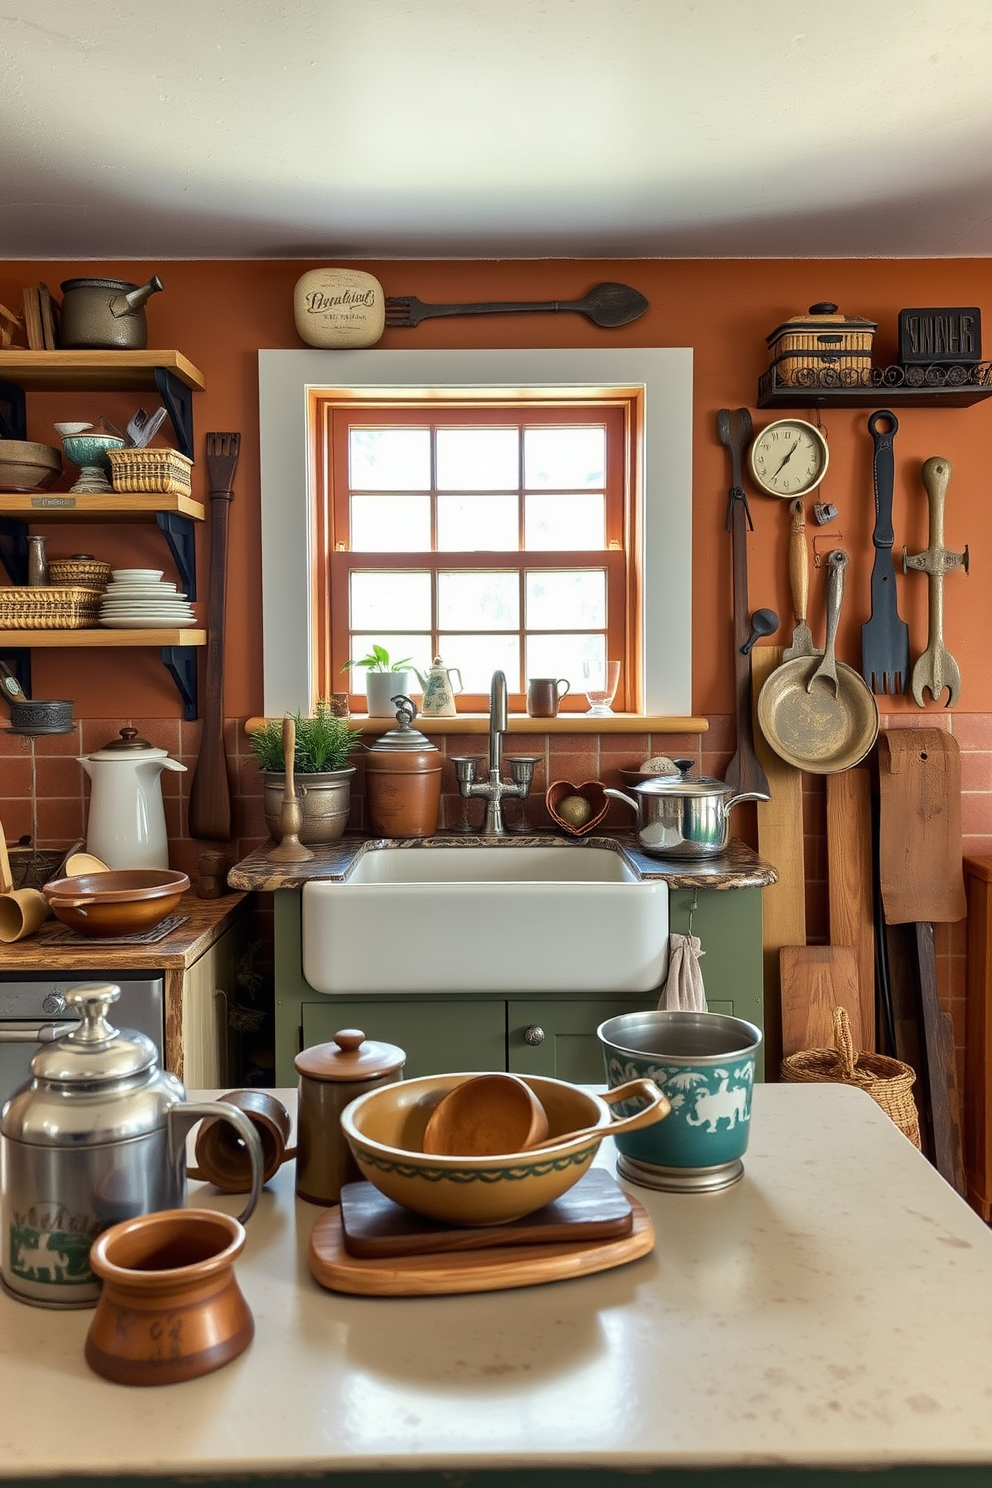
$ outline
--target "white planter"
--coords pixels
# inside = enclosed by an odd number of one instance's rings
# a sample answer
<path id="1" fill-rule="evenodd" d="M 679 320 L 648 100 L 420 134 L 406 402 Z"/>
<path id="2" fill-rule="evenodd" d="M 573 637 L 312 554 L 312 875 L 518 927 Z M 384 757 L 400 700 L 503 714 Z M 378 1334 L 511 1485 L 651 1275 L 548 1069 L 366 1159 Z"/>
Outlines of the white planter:
<path id="1" fill-rule="evenodd" d="M 416 671 L 404 669 L 390 672 L 378 672 L 369 670 L 366 674 L 366 691 L 369 717 L 395 719 L 396 707 L 390 700 L 397 695 L 411 696 L 414 692 L 419 699 L 421 688 Z"/>

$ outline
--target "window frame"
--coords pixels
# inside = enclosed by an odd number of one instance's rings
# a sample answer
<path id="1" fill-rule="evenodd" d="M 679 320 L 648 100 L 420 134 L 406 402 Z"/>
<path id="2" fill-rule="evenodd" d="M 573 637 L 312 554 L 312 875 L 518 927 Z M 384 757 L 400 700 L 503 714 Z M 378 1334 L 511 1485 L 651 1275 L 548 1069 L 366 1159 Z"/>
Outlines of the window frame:
<path id="1" fill-rule="evenodd" d="M 639 498 L 644 535 L 643 582 L 636 621 L 641 630 L 641 709 L 646 716 L 675 719 L 691 717 L 692 415 L 692 350 L 685 347 L 653 347 L 442 350 L 263 350 L 259 352 L 263 705 L 267 717 L 313 705 L 318 695 L 314 645 L 317 584 L 313 549 L 310 396 L 314 388 L 337 388 L 357 397 L 381 397 L 404 389 L 436 389 L 440 396 L 454 398 L 467 389 L 562 389 L 562 396 L 581 397 L 588 391 L 633 390 L 644 396 L 644 454 Z"/>

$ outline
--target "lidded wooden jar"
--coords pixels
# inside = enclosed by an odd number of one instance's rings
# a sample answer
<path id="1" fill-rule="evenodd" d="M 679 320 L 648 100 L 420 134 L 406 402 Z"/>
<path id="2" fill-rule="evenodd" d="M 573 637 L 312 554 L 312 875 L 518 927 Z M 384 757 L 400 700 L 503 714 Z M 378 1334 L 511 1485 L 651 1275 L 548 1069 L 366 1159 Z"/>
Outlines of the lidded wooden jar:
<path id="1" fill-rule="evenodd" d="M 337 1203 L 342 1185 L 362 1178 L 340 1125 L 340 1114 L 346 1104 L 370 1090 L 399 1080 L 407 1056 L 399 1046 L 367 1039 L 361 1029 L 341 1029 L 330 1042 L 309 1047 L 297 1055 L 294 1062 L 299 1078 L 299 1090 L 296 1177 L 296 1195 L 309 1202 L 325 1205 Z"/>
<path id="2" fill-rule="evenodd" d="M 438 749 L 411 723 L 417 714 L 416 705 L 405 696 L 397 710 L 397 727 L 387 732 L 369 748 L 365 761 L 366 790 L 371 834 L 383 837 L 425 837 L 433 835 L 437 830 L 442 774 L 442 758 Z"/>

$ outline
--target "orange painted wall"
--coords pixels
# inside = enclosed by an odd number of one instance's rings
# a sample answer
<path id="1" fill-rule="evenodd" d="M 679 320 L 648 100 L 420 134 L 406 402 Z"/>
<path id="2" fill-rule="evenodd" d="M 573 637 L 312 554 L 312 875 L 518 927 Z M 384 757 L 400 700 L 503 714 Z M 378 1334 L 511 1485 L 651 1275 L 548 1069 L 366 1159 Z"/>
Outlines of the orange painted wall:
<path id="1" fill-rule="evenodd" d="M 732 715 L 731 550 L 724 519 L 730 468 L 714 431 L 718 407 L 749 406 L 758 425 L 780 415 L 755 409 L 757 379 L 766 362 L 764 338 L 781 320 L 824 298 L 879 322 L 875 362 L 895 360 L 898 310 L 908 305 L 983 304 L 990 269 L 986 260 L 901 261 L 396 261 L 364 263 L 390 294 L 413 293 L 428 301 L 577 297 L 600 279 L 623 280 L 641 289 L 652 303 L 649 312 L 630 326 L 607 332 L 572 314 L 450 319 L 385 333 L 383 347 L 691 345 L 695 351 L 693 591 L 692 635 L 672 636 L 672 645 L 693 645 L 693 713 Z M 262 708 L 256 352 L 261 348 L 301 346 L 292 317 L 293 284 L 315 262 L 18 263 L 0 262 L 0 303 L 18 307 L 22 285 L 100 272 L 141 282 L 158 269 L 166 288 L 147 305 L 151 345 L 181 349 L 205 374 L 208 390 L 195 398 L 196 452 L 201 461 L 205 430 L 240 430 L 244 439 L 232 510 L 226 687 L 227 716 L 249 716 Z M 955 550 L 970 544 L 973 574 L 953 573 L 946 584 L 944 640 L 961 667 L 964 685 L 959 713 L 992 714 L 992 669 L 988 662 L 992 552 L 987 471 L 992 432 L 992 400 L 966 409 L 905 409 L 899 413 L 895 507 L 896 554 L 927 546 L 927 513 L 918 470 L 927 456 L 941 453 L 953 464 L 944 541 Z M 860 659 L 859 625 L 867 616 L 873 516 L 868 410 L 837 409 L 824 413 L 832 459 L 821 497 L 840 509 L 829 531 L 852 555 L 838 652 L 857 667 Z M 155 652 L 36 652 L 33 659 L 36 695 L 73 697 L 78 717 L 180 715 L 179 697 Z M 788 504 L 751 492 L 754 531 L 749 540 L 750 605 L 774 607 L 783 618 L 778 641 L 787 643 L 792 621 L 787 576 Z M 163 544 L 154 527 L 49 528 L 51 552 L 93 551 L 116 562 L 170 567 Z M 138 401 L 127 394 L 30 394 L 29 437 L 53 441 L 52 420 L 105 414 L 121 423 Z M 926 580 L 914 574 L 898 580 L 899 611 L 910 624 L 914 656 L 927 642 Z M 899 698 L 886 702 L 886 712 L 929 724 L 945 710 Z M 815 635 L 823 635 L 823 576 L 812 573 L 810 619 Z M 206 579 L 207 532 L 198 530 L 200 573 Z M 203 463 L 194 472 L 194 494 L 206 498 Z M 992 317 L 987 316 L 986 341 L 992 343 Z"/>

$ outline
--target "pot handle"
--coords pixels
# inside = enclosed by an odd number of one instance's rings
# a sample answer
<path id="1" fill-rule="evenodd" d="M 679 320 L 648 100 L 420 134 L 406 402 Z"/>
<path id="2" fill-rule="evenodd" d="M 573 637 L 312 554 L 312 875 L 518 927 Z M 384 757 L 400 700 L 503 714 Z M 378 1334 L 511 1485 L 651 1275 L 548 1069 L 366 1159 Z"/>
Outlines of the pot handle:
<path id="1" fill-rule="evenodd" d="M 651 1078 L 639 1078 L 627 1082 L 604 1093 L 601 1098 L 610 1106 L 635 1098 L 647 1099 L 650 1103 L 644 1109 L 631 1116 L 616 1119 L 603 1134 L 612 1136 L 618 1132 L 635 1130 L 653 1124 L 667 1116 L 671 1110 L 670 1102 L 658 1085 Z"/>
<path id="2" fill-rule="evenodd" d="M 768 801 L 772 798 L 768 792 L 746 792 L 733 796 L 724 803 L 724 817 L 728 816 L 733 807 L 742 802 L 753 801 Z"/>
<path id="3" fill-rule="evenodd" d="M 622 801 L 631 807 L 636 811 L 639 811 L 639 805 L 636 800 L 622 791 L 609 787 L 604 787 L 604 795 L 618 799 Z"/>
<path id="4" fill-rule="evenodd" d="M 247 1203 L 238 1218 L 244 1224 L 253 1212 L 260 1198 L 263 1180 L 264 1158 L 260 1138 L 250 1118 L 240 1109 L 222 1101 L 210 1102 L 192 1102 L 178 1101 L 166 1112 L 173 1157 L 180 1180 L 178 1187 L 182 1193 L 186 1136 L 191 1127 L 202 1118 L 219 1117 L 231 1123 L 245 1144 L 251 1161 L 251 1189 Z"/>

